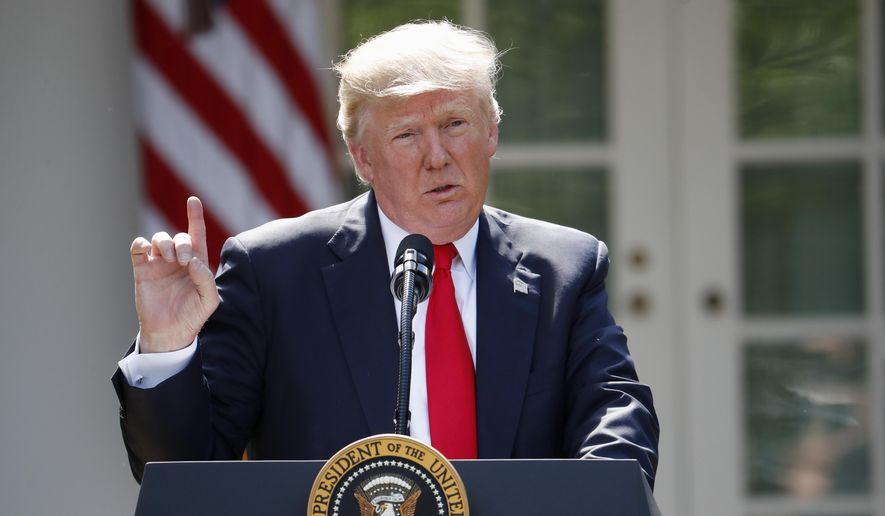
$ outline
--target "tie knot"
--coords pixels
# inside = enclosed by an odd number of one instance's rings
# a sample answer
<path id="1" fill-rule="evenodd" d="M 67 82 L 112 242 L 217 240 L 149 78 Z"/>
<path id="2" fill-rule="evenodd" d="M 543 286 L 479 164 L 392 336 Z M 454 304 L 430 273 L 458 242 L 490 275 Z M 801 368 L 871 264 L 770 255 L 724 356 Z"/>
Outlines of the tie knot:
<path id="1" fill-rule="evenodd" d="M 456 247 L 451 243 L 441 245 L 434 245 L 434 260 L 435 266 L 441 269 L 450 270 L 452 261 L 458 254 Z"/>

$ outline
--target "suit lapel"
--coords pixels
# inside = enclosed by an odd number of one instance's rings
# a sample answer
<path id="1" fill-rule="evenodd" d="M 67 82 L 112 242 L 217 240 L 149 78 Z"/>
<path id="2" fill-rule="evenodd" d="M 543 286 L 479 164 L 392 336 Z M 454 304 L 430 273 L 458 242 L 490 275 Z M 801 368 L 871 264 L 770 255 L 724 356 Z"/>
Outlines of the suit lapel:
<path id="1" fill-rule="evenodd" d="M 506 226 L 490 212 L 480 214 L 480 225 L 477 247 L 477 403 L 479 455 L 483 458 L 503 458 L 511 456 L 531 365 L 540 298 L 540 277 L 521 264 L 522 251 L 515 248 L 505 232 Z M 387 259 L 374 197 L 371 192 L 353 203 L 344 222 L 327 245 L 342 261 L 323 268 L 322 272 L 343 352 L 371 434 L 392 432 L 398 358 L 396 313 L 389 289 Z"/>
<path id="2" fill-rule="evenodd" d="M 342 260 L 324 268 L 322 272 L 343 352 L 371 434 L 392 433 L 398 358 L 396 312 L 390 291 L 386 253 L 373 193 L 369 193 L 354 202 L 344 222 L 327 245 Z"/>
<path id="3" fill-rule="evenodd" d="M 516 433 L 519 422 L 532 360 L 540 298 L 540 277 L 521 264 L 522 250 L 514 248 L 506 233 L 507 226 L 491 212 L 485 210 L 480 216 L 480 227 L 477 245 L 477 416 L 479 456 L 483 458 L 507 458 L 511 456 Z"/>

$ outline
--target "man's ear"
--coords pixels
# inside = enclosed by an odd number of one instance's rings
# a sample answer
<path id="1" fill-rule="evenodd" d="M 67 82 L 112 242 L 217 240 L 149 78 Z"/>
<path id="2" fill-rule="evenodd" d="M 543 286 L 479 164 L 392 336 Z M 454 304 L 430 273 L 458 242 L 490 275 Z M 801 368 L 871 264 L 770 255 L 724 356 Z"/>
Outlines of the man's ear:
<path id="1" fill-rule="evenodd" d="M 351 141 L 346 141 L 347 147 L 356 168 L 356 172 L 365 183 L 371 184 L 374 176 L 374 172 L 369 154 L 365 146 Z"/>
<path id="2" fill-rule="evenodd" d="M 491 157 L 495 155 L 497 147 L 498 141 L 499 130 L 498 129 L 498 124 L 492 121 L 489 128 L 488 147 L 488 156 Z"/>

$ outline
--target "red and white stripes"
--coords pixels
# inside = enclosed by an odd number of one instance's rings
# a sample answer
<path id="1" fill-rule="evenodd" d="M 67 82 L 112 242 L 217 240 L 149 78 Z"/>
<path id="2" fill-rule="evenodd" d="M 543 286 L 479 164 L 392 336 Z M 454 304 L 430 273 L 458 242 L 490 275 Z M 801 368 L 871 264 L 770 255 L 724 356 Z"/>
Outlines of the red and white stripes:
<path id="1" fill-rule="evenodd" d="M 340 187 L 335 170 L 332 137 L 328 130 L 315 75 L 323 65 L 316 0 L 255 0 L 203 1 L 211 21 L 208 30 L 194 34 L 188 31 L 187 14 L 200 0 L 133 0 L 136 54 L 133 65 L 138 133 L 146 187 L 145 230 L 149 235 L 158 230 L 179 231 L 186 229 L 185 200 L 191 193 L 200 197 L 205 205 L 210 259 L 215 260 L 225 237 L 275 218 L 295 215 L 339 201 Z"/>

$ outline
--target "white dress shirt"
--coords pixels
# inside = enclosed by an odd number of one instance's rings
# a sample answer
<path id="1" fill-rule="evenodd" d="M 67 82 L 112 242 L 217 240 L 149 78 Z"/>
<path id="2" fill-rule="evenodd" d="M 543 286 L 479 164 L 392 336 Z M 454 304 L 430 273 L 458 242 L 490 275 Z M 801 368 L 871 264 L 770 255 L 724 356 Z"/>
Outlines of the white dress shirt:
<path id="1" fill-rule="evenodd" d="M 462 239 L 453 242 L 458 252 L 451 265 L 451 274 L 454 285 L 456 301 L 460 311 L 467 340 L 475 366 L 476 360 L 476 261 L 475 252 L 478 233 L 478 219 Z M 136 337 L 135 351 L 118 362 L 121 372 L 131 386 L 145 389 L 153 387 L 183 370 L 196 352 L 198 338 L 187 347 L 176 352 L 140 354 L 140 334 Z M 412 437 L 427 443 L 431 441 L 428 410 L 425 359 L 425 325 L 428 302 L 419 303 L 413 322 L 414 335 L 410 401 Z M 390 220 L 378 207 L 378 212 L 387 255 L 389 272 L 393 273 L 393 263 L 399 243 L 409 234 Z M 399 326 L 401 303 L 394 298 L 398 328 Z"/>
<path id="2" fill-rule="evenodd" d="M 478 232 L 478 219 L 465 236 L 454 242 L 459 254 L 452 260 L 451 273 L 454 285 L 456 301 L 460 312 L 475 368 L 476 360 L 476 266 L 475 251 Z M 419 303 L 413 322 L 414 339 L 410 399 L 411 424 L 410 429 L 411 436 L 426 443 L 431 443 L 427 395 L 425 355 L 425 326 L 428 302 Z M 392 275 L 395 255 L 400 242 L 409 234 L 394 224 L 379 208 L 379 216 L 387 254 L 389 269 Z M 395 299 L 397 322 L 399 328 L 401 303 Z"/>

